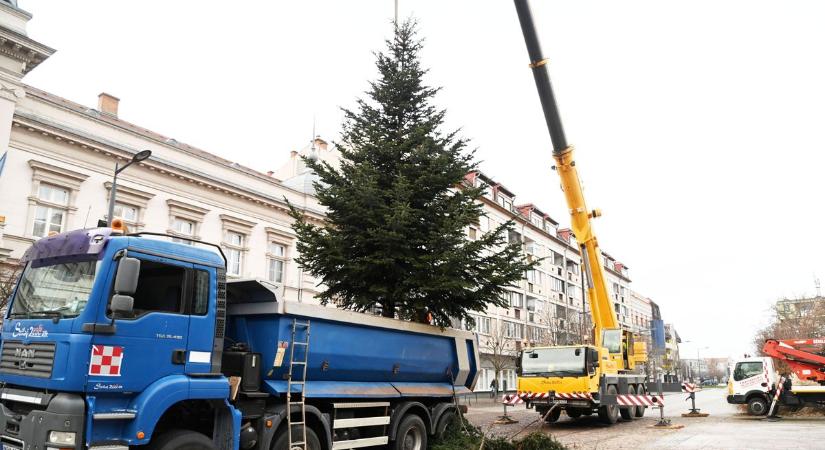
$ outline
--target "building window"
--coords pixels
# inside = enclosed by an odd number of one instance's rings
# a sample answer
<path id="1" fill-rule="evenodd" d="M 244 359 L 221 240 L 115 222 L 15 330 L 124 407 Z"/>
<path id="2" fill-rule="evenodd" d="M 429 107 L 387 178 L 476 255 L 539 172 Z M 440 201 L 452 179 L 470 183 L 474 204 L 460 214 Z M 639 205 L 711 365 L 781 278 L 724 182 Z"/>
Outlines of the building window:
<path id="1" fill-rule="evenodd" d="M 479 219 L 479 228 L 481 232 L 485 233 L 489 231 L 490 227 L 490 221 L 489 217 L 485 216 L 480 216 Z"/>
<path id="2" fill-rule="evenodd" d="M 114 217 L 118 217 L 122 219 L 127 222 L 135 223 L 138 219 L 138 208 L 133 206 L 127 205 L 120 203 L 116 203 L 114 209 Z"/>
<path id="3" fill-rule="evenodd" d="M 268 250 L 268 280 L 275 283 L 283 283 L 284 279 L 284 272 L 286 253 L 286 246 L 276 242 L 270 242 Z"/>
<path id="4" fill-rule="evenodd" d="M 69 198 L 69 191 L 66 189 L 46 184 L 40 184 L 38 188 L 37 204 L 35 209 L 32 233 L 34 237 L 45 237 L 52 233 L 59 233 L 63 231 Z"/>
<path id="5" fill-rule="evenodd" d="M 487 317 L 474 315 L 470 315 L 470 319 L 464 319 L 464 329 L 468 331 L 473 331 L 481 334 L 490 335 L 491 318 Z M 471 325 L 471 319 L 473 322 Z"/>
<path id="6" fill-rule="evenodd" d="M 550 277 L 551 284 L 550 288 L 554 291 L 559 292 L 564 292 L 564 283 L 563 281 L 559 279 L 554 277 Z"/>
<path id="7" fill-rule="evenodd" d="M 505 337 L 510 338 L 521 339 L 523 336 L 523 324 L 519 324 L 514 322 L 507 321 L 503 321 L 503 329 Z"/>
<path id="8" fill-rule="evenodd" d="M 143 220 L 144 213 L 148 207 L 149 202 L 155 195 L 155 194 L 120 184 L 117 189 L 115 206 L 113 216 L 120 218 L 129 226 L 130 230 L 139 231 L 143 228 L 145 224 Z M 111 194 L 112 183 L 108 181 L 103 184 L 107 192 L 106 201 L 108 205 Z"/>
<path id="9" fill-rule="evenodd" d="M 522 308 L 523 306 L 523 294 L 515 292 L 509 292 L 510 302 L 510 306 L 513 307 L 518 308 Z"/>
<path id="10" fill-rule="evenodd" d="M 72 226 L 73 216 L 77 209 L 74 205 L 77 192 L 88 175 L 66 169 L 36 160 L 29 160 L 29 165 L 33 171 L 31 189 L 28 199 L 29 209 L 28 209 L 25 229 L 34 238 L 46 237 L 51 233 L 60 233 Z"/>
<path id="11" fill-rule="evenodd" d="M 180 218 L 175 218 L 172 225 L 172 229 L 175 235 L 179 235 L 185 238 L 194 239 L 196 223 L 192 221 Z M 173 242 L 191 245 L 194 243 L 190 240 L 186 239 L 172 238 Z"/>
<path id="12" fill-rule="evenodd" d="M 170 235 L 197 240 L 202 239 L 199 235 L 200 227 L 204 220 L 208 210 L 191 204 L 173 199 L 169 199 L 166 201 L 169 208 L 170 227 L 167 231 Z M 193 244 L 191 241 L 173 238 L 173 241 L 186 244 Z"/>
<path id="13" fill-rule="evenodd" d="M 477 238 L 477 231 L 475 228 L 471 227 L 470 226 L 468 233 L 469 239 L 475 241 Z"/>
<path id="14" fill-rule="evenodd" d="M 244 237 L 241 233 L 230 231 L 225 232 L 224 245 L 226 247 L 227 267 L 227 275 L 241 276 L 242 271 Z"/>

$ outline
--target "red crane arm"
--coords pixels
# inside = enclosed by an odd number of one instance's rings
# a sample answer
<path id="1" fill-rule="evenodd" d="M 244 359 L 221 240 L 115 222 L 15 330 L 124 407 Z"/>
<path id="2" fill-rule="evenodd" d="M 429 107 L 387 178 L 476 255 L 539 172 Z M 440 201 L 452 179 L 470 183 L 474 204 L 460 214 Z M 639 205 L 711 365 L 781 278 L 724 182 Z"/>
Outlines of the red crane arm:
<path id="1" fill-rule="evenodd" d="M 825 340 L 817 339 L 775 340 L 771 339 L 766 341 L 762 349 L 765 354 L 772 357 L 786 362 L 796 374 L 799 379 L 815 381 L 825 385 L 825 356 L 812 352 L 818 350 L 822 351 L 822 344 L 825 344 Z M 819 344 L 818 348 L 814 347 Z"/>

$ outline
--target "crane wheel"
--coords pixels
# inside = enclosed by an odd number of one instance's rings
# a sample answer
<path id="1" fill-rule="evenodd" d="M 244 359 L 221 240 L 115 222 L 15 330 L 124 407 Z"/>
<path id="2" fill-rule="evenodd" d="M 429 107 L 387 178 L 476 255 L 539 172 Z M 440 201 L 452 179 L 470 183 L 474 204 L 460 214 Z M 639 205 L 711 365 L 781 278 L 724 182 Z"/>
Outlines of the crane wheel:
<path id="1" fill-rule="evenodd" d="M 628 406 L 624 407 L 619 407 L 620 414 L 623 420 L 629 421 L 633 420 L 636 414 L 636 406 Z M 632 385 L 628 385 L 628 395 L 636 395 L 636 388 Z"/>
<path id="2" fill-rule="evenodd" d="M 638 418 L 642 418 L 644 415 L 646 411 L 647 407 L 645 406 L 637 406 L 636 408 L 635 417 Z M 644 384 L 639 384 L 636 391 L 638 396 L 639 395 L 646 395 L 646 390 Z"/>
<path id="3" fill-rule="evenodd" d="M 619 407 L 616 403 L 612 405 L 606 405 L 598 407 L 598 413 L 599 419 L 602 423 L 610 425 L 614 424 L 618 421 L 619 411 Z M 615 385 L 609 385 L 606 392 L 608 394 L 617 395 L 617 389 Z"/>

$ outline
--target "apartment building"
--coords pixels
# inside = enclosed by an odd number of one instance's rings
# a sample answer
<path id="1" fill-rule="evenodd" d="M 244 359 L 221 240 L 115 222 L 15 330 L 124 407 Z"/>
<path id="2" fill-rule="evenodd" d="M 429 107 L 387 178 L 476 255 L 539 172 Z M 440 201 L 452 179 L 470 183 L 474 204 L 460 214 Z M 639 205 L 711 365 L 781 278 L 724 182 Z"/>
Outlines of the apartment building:
<path id="1" fill-rule="evenodd" d="M 603 251 L 602 253 L 607 281 L 609 295 L 612 297 L 614 308 L 619 322 L 623 328 L 630 329 L 634 328 L 632 320 L 632 305 L 630 293 L 630 288 L 629 267 L 615 259 L 613 256 Z"/>
<path id="2" fill-rule="evenodd" d="M 775 308 L 779 321 L 797 320 L 803 317 L 820 316 L 825 316 L 825 297 L 818 295 L 814 297 L 777 300 Z"/>
<path id="3" fill-rule="evenodd" d="M 668 323 L 664 325 L 665 337 L 665 350 L 661 361 L 662 377 L 664 382 L 678 382 L 679 380 L 681 363 L 680 362 L 679 345 L 682 341 L 673 324 Z"/>
<path id="4" fill-rule="evenodd" d="M 467 174 L 465 181 L 468 185 L 484 188 L 482 200 L 484 214 L 477 225 L 467 228 L 468 239 L 475 239 L 511 219 L 516 225 L 507 237 L 507 242 L 521 244 L 528 260 L 541 260 L 535 269 L 527 272 L 524 279 L 506 293 L 507 307 L 491 307 L 485 313 L 474 316 L 475 324 L 465 323 L 455 325 L 479 333 L 481 342 L 482 368 L 476 390 L 488 390 L 496 372 L 500 372 L 500 388 L 515 389 L 515 355 L 523 346 L 564 344 L 581 342 L 583 303 L 580 268 L 581 261 L 575 240 L 569 230 L 559 227 L 559 223 L 532 203 L 520 204 L 514 192 L 485 173 L 478 171 Z"/>

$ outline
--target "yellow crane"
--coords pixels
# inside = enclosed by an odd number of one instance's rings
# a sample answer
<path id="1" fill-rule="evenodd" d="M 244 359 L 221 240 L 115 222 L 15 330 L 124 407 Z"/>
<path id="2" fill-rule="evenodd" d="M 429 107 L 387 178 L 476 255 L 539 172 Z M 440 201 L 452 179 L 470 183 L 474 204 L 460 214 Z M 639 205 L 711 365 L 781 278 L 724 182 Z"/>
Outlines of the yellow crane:
<path id="1" fill-rule="evenodd" d="M 527 348 L 520 353 L 518 359 L 518 390 L 532 394 L 526 400 L 529 407 L 533 407 L 549 422 L 557 421 L 563 409 L 572 418 L 597 412 L 601 421 L 610 424 L 615 423 L 620 415 L 625 420 L 642 417 L 645 411 L 645 406 L 619 406 L 618 395 L 638 395 L 646 393 L 645 375 L 633 372 L 647 357 L 645 342 L 635 342 L 633 334 L 621 328 L 608 293 L 601 252 L 590 220 L 601 215 L 598 209 L 589 210 L 585 202 L 576 166 L 573 147 L 567 143 L 554 95 L 547 67 L 548 61 L 542 54 L 528 0 L 515 0 L 516 9 L 526 44 L 532 70 L 553 147 L 553 155 L 571 217 L 571 226 L 580 250 L 593 326 L 593 344 Z"/>

